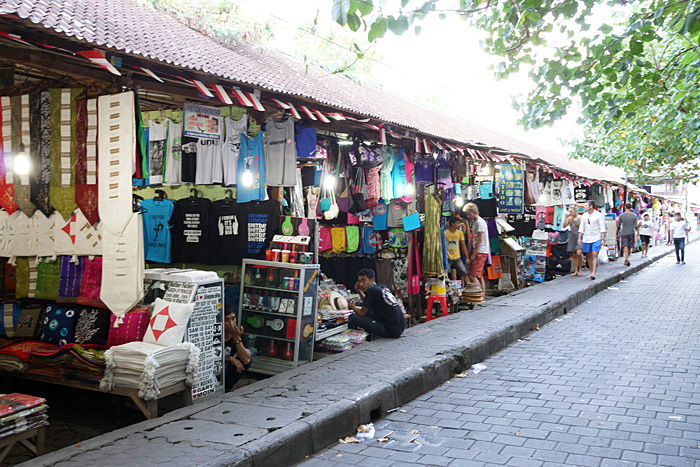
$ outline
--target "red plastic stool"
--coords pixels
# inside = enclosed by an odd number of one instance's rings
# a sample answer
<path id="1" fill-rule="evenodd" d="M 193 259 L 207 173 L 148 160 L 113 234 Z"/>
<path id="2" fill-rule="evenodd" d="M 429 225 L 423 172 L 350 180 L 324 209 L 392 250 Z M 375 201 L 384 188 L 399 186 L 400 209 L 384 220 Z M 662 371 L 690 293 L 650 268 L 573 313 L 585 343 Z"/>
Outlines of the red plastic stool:
<path id="1" fill-rule="evenodd" d="M 436 301 L 438 301 L 442 310 L 442 315 L 443 317 L 448 315 L 448 310 L 447 299 L 445 295 L 430 295 L 428 299 L 427 308 L 426 322 L 434 319 L 432 314 L 433 304 Z"/>

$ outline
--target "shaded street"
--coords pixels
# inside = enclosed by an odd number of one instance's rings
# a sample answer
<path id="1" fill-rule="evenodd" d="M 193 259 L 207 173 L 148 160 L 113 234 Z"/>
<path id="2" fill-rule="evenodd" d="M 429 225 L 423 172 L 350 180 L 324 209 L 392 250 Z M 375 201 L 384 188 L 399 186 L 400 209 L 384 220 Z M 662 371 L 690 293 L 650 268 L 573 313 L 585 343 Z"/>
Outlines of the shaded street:
<path id="1" fill-rule="evenodd" d="M 515 466 L 624 466 L 639 465 L 700 466 L 700 314 L 697 309 L 700 298 L 700 246 L 693 244 L 686 249 L 687 265 L 676 265 L 673 254 L 601 293 L 522 340 L 482 362 L 488 367 L 479 373 L 453 379 L 404 406 L 376 423 L 375 438 L 360 444 L 336 444 L 301 463 L 302 467 L 342 465 L 389 466 L 411 465 L 462 466 L 502 465 Z"/>

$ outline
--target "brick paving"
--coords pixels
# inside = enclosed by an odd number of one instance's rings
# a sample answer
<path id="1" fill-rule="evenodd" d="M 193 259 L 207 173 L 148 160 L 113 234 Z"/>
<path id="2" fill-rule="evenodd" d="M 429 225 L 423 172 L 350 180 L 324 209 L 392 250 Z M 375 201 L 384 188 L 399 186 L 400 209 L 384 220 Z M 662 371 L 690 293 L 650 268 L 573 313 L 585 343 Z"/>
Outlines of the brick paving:
<path id="1" fill-rule="evenodd" d="M 375 423 L 378 436 L 361 444 L 337 444 L 299 463 L 300 467 L 363 466 L 488 466 L 499 465 L 533 467 L 567 465 L 605 467 L 643 465 L 700 467 L 700 282 L 700 245 L 692 244 L 686 250 L 688 265 L 676 265 L 672 255 L 598 294 L 526 338 L 486 359 L 487 370 L 451 380 L 424 394 Z"/>

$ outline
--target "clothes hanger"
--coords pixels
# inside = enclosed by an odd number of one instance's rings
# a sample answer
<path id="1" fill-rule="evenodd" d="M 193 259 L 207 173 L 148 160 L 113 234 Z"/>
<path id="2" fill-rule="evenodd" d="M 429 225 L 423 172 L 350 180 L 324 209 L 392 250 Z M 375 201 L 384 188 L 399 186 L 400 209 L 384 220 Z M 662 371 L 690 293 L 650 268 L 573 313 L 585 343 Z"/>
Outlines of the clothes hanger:
<path id="1" fill-rule="evenodd" d="M 192 193 L 188 200 L 190 204 L 195 204 L 198 198 L 198 190 L 195 188 L 190 188 L 190 192 Z"/>
<path id="2" fill-rule="evenodd" d="M 221 203 L 226 207 L 232 206 L 234 202 L 233 195 L 233 191 L 230 189 L 226 189 L 225 192 L 227 193 L 227 197 L 222 200 L 225 202 Z"/>
<path id="3" fill-rule="evenodd" d="M 140 201 L 144 201 L 144 198 L 138 195 L 134 194 L 132 194 L 132 208 L 133 212 L 147 213 L 148 211 L 147 209 L 140 206 Z"/>
<path id="4" fill-rule="evenodd" d="M 165 191 L 161 189 L 158 189 L 154 191 L 157 195 L 158 196 L 154 197 L 154 201 L 162 201 L 166 199 L 167 199 L 167 195 Z"/>

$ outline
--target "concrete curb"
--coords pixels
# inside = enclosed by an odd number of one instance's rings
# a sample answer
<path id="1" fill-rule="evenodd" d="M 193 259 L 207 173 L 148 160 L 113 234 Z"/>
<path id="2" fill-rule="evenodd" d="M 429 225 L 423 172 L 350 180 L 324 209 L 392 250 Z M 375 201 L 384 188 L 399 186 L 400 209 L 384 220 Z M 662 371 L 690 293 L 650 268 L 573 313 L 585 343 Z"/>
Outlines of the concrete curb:
<path id="1" fill-rule="evenodd" d="M 322 409 L 308 414 L 304 413 L 301 418 L 240 446 L 216 444 L 211 447 L 221 453 L 213 459 L 198 464 L 215 467 L 228 466 L 252 467 L 290 465 L 355 432 L 357 426 L 382 417 L 389 411 L 406 403 L 439 386 L 470 366 L 483 360 L 529 334 L 538 327 L 572 310 L 587 299 L 672 253 L 674 249 L 668 249 L 632 266 L 610 274 L 562 297 L 555 297 L 549 302 L 518 301 L 518 296 L 531 289 L 525 289 L 490 301 L 486 306 L 496 310 L 500 307 L 523 306 L 523 311 L 517 318 L 501 321 L 474 337 L 442 343 L 436 342 L 437 352 L 369 387 L 331 403 Z M 147 434 L 166 424 L 188 419 L 222 402 L 245 403 L 245 396 L 263 388 L 273 388 L 289 377 L 301 374 L 326 362 L 350 357 L 363 348 L 380 352 L 383 344 L 379 341 L 297 368 L 289 372 L 238 390 L 227 399 L 217 398 L 175 411 L 158 418 L 134 425 L 81 442 L 79 446 L 73 446 L 50 453 L 22 464 L 27 466 L 50 465 L 67 462 L 71 465 L 81 465 L 81 455 L 88 451 L 98 450 L 138 433 Z M 461 319 L 459 314 L 438 319 L 407 331 L 407 336 L 425 335 L 434 337 L 440 326 L 451 326 L 453 321 Z M 135 459 L 133 465 L 142 465 Z"/>

